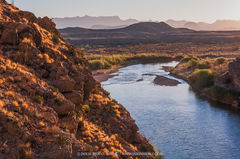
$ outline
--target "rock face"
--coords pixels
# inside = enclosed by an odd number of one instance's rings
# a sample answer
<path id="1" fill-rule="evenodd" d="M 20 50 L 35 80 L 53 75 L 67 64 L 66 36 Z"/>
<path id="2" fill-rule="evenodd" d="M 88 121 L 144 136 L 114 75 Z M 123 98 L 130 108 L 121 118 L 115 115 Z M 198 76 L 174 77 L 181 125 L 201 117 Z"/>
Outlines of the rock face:
<path id="1" fill-rule="evenodd" d="M 236 61 L 233 62 L 229 64 L 229 75 L 232 83 L 235 89 L 236 88 L 240 93 L 240 58 L 237 58 Z"/>
<path id="2" fill-rule="evenodd" d="M 47 17 L 41 18 L 36 18 L 32 13 L 23 11 L 9 4 L 5 0 L 1 0 L 0 3 L 0 135 L 0 158 L 49 158 L 51 159 L 80 158 L 79 152 L 96 152 L 100 151 L 105 153 L 150 151 L 153 152 L 153 148 L 149 142 L 138 132 L 138 128 L 126 109 L 115 101 L 110 98 L 108 93 L 101 88 L 100 84 L 93 79 L 91 72 L 88 67 L 88 63 L 82 54 L 78 52 L 76 48 L 63 41 L 51 20 Z M 96 156 L 88 156 L 84 158 L 100 158 Z M 153 158 L 153 156 L 145 156 L 142 158 Z"/>

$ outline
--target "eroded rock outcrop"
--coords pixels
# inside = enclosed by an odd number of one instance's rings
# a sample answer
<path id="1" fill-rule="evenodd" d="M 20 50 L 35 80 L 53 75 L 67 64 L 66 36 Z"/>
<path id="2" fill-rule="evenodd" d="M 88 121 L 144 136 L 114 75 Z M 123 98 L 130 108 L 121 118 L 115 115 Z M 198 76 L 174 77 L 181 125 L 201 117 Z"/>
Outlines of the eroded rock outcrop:
<path id="1" fill-rule="evenodd" d="M 146 151 L 153 152 L 153 148 L 149 142 L 138 132 L 138 128 L 128 112 L 125 108 L 109 97 L 109 94 L 101 88 L 100 84 L 94 80 L 88 67 L 88 64 L 83 54 L 79 53 L 77 49 L 69 44 L 59 37 L 59 33 L 50 19 L 46 17 L 42 18 L 36 18 L 32 13 L 23 11 L 1 0 L 0 3 L 0 135 L 0 158 L 49 158 L 53 159 L 58 158 L 79 158 L 79 152 L 96 152 L 98 151 L 107 153 L 124 152 L 133 152 Z M 102 158 L 98 156 L 88 156 L 84 158 Z M 153 156 L 145 156 L 142 158 L 153 158 Z"/>
<path id="2" fill-rule="evenodd" d="M 237 58 L 235 61 L 229 64 L 229 75 L 232 83 L 236 89 L 240 92 L 240 58 Z"/>

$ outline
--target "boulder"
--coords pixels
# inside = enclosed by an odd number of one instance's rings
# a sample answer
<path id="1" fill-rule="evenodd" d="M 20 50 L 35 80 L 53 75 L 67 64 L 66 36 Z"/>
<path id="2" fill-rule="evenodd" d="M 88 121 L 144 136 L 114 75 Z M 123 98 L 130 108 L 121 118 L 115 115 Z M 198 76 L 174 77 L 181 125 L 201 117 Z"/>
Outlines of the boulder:
<path id="1" fill-rule="evenodd" d="M 73 91 L 71 92 L 62 94 L 66 97 L 64 98 L 66 98 L 74 103 L 74 104 L 79 105 L 82 103 L 83 103 L 83 93 L 79 91 Z"/>
<path id="2" fill-rule="evenodd" d="M 76 83 L 74 80 L 68 77 L 64 77 L 64 78 L 57 80 L 53 81 L 53 85 L 57 88 L 58 88 L 60 92 L 64 93 L 65 92 L 71 92 L 73 90 Z"/>
<path id="3" fill-rule="evenodd" d="M 61 115 L 65 115 L 69 113 L 70 112 L 74 111 L 75 109 L 75 103 L 74 105 L 71 101 L 65 100 L 67 101 L 64 101 L 60 104 L 62 105 L 54 105 L 53 108 L 57 113 L 57 114 Z"/>
<path id="4" fill-rule="evenodd" d="M 37 22 L 37 18 L 36 17 L 33 13 L 26 11 L 20 11 L 19 14 L 20 16 L 28 20 L 29 21 L 35 23 L 33 22 Z"/>
<path id="5" fill-rule="evenodd" d="M 0 43 L 5 44 L 14 45 L 18 44 L 19 38 L 18 40 L 17 25 L 14 23 L 5 23 L 4 26 L 4 30 L 1 37 Z"/>
<path id="6" fill-rule="evenodd" d="M 77 76 L 79 77 L 74 77 L 74 79 L 76 82 L 75 89 L 78 90 L 83 90 L 84 86 L 84 76 Z"/>
<path id="7" fill-rule="evenodd" d="M 38 21 L 39 26 L 40 26 L 48 31 L 53 33 L 59 36 L 60 34 L 58 30 L 56 29 L 56 25 L 50 18 L 46 17 L 40 18 L 39 16 Z"/>

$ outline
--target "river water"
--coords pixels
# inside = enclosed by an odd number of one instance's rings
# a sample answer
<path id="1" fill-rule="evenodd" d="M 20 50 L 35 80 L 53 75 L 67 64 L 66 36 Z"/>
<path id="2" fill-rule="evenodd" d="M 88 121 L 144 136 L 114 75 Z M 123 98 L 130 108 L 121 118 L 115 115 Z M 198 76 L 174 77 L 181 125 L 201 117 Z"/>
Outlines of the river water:
<path id="1" fill-rule="evenodd" d="M 173 77 L 163 70 L 161 66 L 175 66 L 178 62 L 169 62 L 171 63 L 153 64 L 142 64 L 134 65 L 122 68 L 117 73 L 118 75 L 102 83 L 103 87 L 111 93 L 111 96 L 124 106 L 135 120 L 140 132 L 157 147 L 156 148 L 164 154 L 164 159 L 240 159 L 240 115 L 232 110 L 223 109 L 212 104 L 205 100 L 200 98 L 191 90 L 189 85 L 185 81 Z M 159 86 L 153 84 L 154 76 L 142 76 L 147 73 L 162 75 L 171 78 L 176 79 L 182 83 L 177 86 Z M 137 82 L 140 79 L 144 80 Z"/>

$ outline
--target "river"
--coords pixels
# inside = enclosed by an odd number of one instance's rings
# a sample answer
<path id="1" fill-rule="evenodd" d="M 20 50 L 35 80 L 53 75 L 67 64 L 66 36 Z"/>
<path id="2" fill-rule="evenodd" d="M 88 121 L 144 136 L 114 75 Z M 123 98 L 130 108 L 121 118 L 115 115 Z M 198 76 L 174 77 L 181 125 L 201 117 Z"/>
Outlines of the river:
<path id="1" fill-rule="evenodd" d="M 231 110 L 228 110 L 217 107 L 206 100 L 199 98 L 190 88 L 189 84 L 183 80 L 172 77 L 162 69 L 162 66 L 175 66 L 178 62 L 169 62 L 171 63 L 153 64 L 139 64 L 125 67 L 120 69 L 117 73 L 118 75 L 102 83 L 103 87 L 110 92 L 111 96 L 124 106 L 128 110 L 138 126 L 140 132 L 164 154 L 164 159 L 240 159 L 240 115 Z M 177 86 L 161 86 L 153 84 L 154 76 L 143 76 L 143 74 L 156 74 L 177 80 L 182 83 Z"/>

